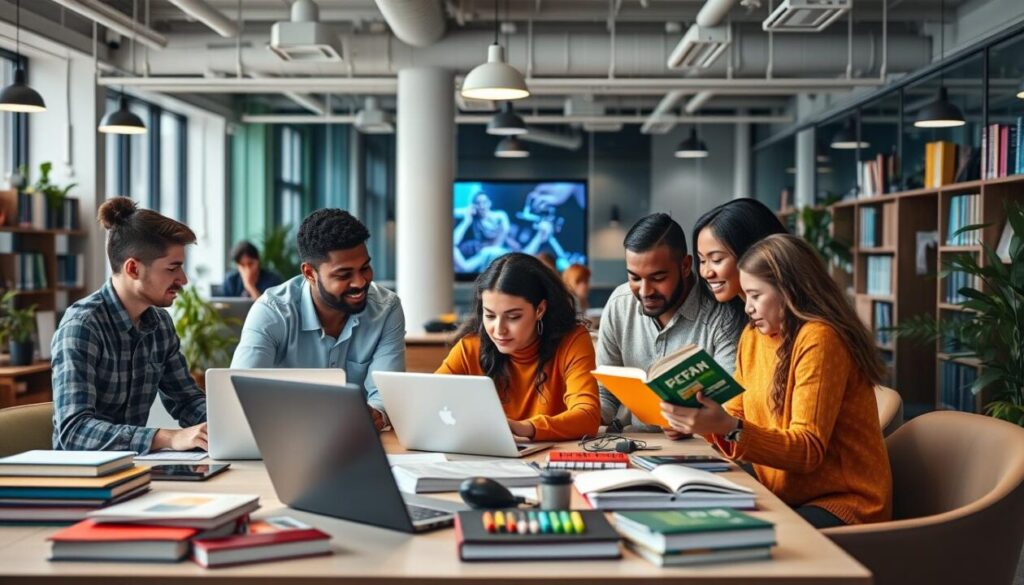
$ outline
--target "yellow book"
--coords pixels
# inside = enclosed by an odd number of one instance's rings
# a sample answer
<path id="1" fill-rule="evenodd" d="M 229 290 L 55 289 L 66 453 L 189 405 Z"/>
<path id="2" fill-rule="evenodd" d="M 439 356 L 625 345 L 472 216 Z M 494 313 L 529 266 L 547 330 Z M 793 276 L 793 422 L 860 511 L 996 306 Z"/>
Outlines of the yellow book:
<path id="1" fill-rule="evenodd" d="M 0 488 L 30 487 L 37 488 L 106 488 L 148 473 L 148 467 L 135 466 L 131 468 L 102 477 L 52 477 L 30 476 L 10 476 L 0 477 Z"/>

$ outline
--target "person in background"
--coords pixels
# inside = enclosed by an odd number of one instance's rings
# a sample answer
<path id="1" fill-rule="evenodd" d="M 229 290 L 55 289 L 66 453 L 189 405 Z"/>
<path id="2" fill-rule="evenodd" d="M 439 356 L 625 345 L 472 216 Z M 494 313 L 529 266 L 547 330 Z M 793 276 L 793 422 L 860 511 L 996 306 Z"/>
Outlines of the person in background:
<path id="1" fill-rule="evenodd" d="M 563 282 L 575 299 L 580 313 L 585 313 L 589 307 L 588 296 L 589 297 L 591 273 L 590 269 L 580 264 L 571 264 L 562 274 Z"/>
<path id="2" fill-rule="evenodd" d="M 655 213 L 639 220 L 627 233 L 624 242 L 628 281 L 615 289 L 603 309 L 597 347 L 597 362 L 602 365 L 647 369 L 651 363 L 688 344 L 695 344 L 706 350 L 726 371 L 733 372 L 736 343 L 742 330 L 733 307 L 705 301 L 694 291 L 697 282 L 692 270 L 692 258 L 688 253 L 685 235 L 680 225 L 667 214 Z M 611 431 L 626 430 L 660 433 L 663 427 L 648 425 L 637 419 L 607 389 L 601 388 L 602 423 L 608 425 Z M 666 435 L 675 440 L 684 436 L 671 428 L 664 428 Z"/>
<path id="3" fill-rule="evenodd" d="M 249 311 L 231 364 L 231 368 L 343 368 L 347 382 L 364 388 L 369 409 L 379 430 L 387 426 L 384 406 L 372 377 L 372 371 L 405 371 L 405 316 L 397 295 L 373 282 L 373 269 L 365 242 L 371 236 L 365 226 L 348 212 L 338 209 L 320 209 L 305 217 L 296 236 L 302 273 L 261 296 Z"/>
<path id="4" fill-rule="evenodd" d="M 597 383 L 590 372 L 596 367 L 594 350 L 586 325 L 578 318 L 573 298 L 555 273 L 534 257 L 521 253 L 510 253 L 497 259 L 476 279 L 472 315 L 458 334 L 458 340 L 436 374 L 486 375 L 494 381 L 512 432 L 516 436 L 536 441 L 570 440 L 598 432 L 600 412 Z"/>
<path id="5" fill-rule="evenodd" d="M 258 251 L 252 243 L 246 240 L 242 240 L 237 243 L 231 251 L 230 255 L 237 268 L 225 277 L 222 287 L 222 296 L 231 297 L 249 297 L 254 299 L 258 298 L 269 288 L 280 284 L 284 281 L 281 276 L 270 270 L 262 268 Z"/>
<path id="6" fill-rule="evenodd" d="M 797 236 L 773 234 L 750 247 L 737 263 L 750 324 L 742 334 L 737 354 L 736 380 L 746 391 L 723 406 L 697 393 L 703 408 L 684 408 L 662 402 L 662 412 L 671 427 L 679 432 L 701 434 L 731 459 L 751 463 L 759 480 L 816 528 L 884 521 L 891 518 L 892 477 L 878 417 L 874 386 L 882 379 L 884 368 L 871 336 L 813 248 Z"/>
<path id="7" fill-rule="evenodd" d="M 533 254 L 541 263 L 557 275 L 559 273 L 554 255 L 545 251 L 544 251 Z"/>
<path id="8" fill-rule="evenodd" d="M 117 196 L 102 203 L 97 217 L 107 232 L 106 250 L 113 275 L 103 287 L 68 308 L 52 340 L 53 448 L 60 450 L 122 450 L 143 453 L 164 449 L 180 450 L 207 449 L 206 397 L 190 374 L 170 314 L 163 309 L 172 305 L 178 292 L 189 282 L 184 272 L 185 247 L 196 242 L 195 233 L 184 224 L 150 210 L 138 209 L 134 200 Z M 184 429 L 145 428 L 156 395 Z"/>

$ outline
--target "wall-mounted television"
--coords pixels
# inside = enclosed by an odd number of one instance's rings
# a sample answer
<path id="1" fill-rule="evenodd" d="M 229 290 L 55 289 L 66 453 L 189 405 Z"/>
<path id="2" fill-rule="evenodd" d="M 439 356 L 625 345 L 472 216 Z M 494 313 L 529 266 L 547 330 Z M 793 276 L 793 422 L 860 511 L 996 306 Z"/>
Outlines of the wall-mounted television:
<path id="1" fill-rule="evenodd" d="M 575 263 L 587 265 L 587 181 L 485 180 L 459 180 L 454 183 L 453 261 L 457 280 L 472 280 L 500 255 L 515 251 L 533 254 L 545 252 L 551 255 L 560 271 Z"/>

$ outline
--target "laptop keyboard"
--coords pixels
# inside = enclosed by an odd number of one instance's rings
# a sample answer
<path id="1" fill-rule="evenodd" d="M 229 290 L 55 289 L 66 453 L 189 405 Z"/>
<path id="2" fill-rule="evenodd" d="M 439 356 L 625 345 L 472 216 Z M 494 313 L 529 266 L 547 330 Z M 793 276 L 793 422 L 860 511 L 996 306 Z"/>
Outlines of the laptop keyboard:
<path id="1" fill-rule="evenodd" d="M 407 505 L 408 511 L 413 522 L 432 519 L 451 515 L 451 512 L 444 511 L 415 505 Z"/>

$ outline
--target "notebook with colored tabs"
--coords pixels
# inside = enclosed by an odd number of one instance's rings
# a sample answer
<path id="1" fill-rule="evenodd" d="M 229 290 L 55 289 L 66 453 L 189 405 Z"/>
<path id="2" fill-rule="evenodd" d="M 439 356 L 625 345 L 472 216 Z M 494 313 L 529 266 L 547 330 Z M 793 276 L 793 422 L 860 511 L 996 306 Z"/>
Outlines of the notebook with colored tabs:
<path id="1" fill-rule="evenodd" d="M 491 511 L 473 510 L 459 512 L 456 521 L 456 536 L 460 557 L 464 561 L 489 560 L 609 559 L 620 558 L 619 536 L 601 512 L 590 510 L 568 511 Z"/>

